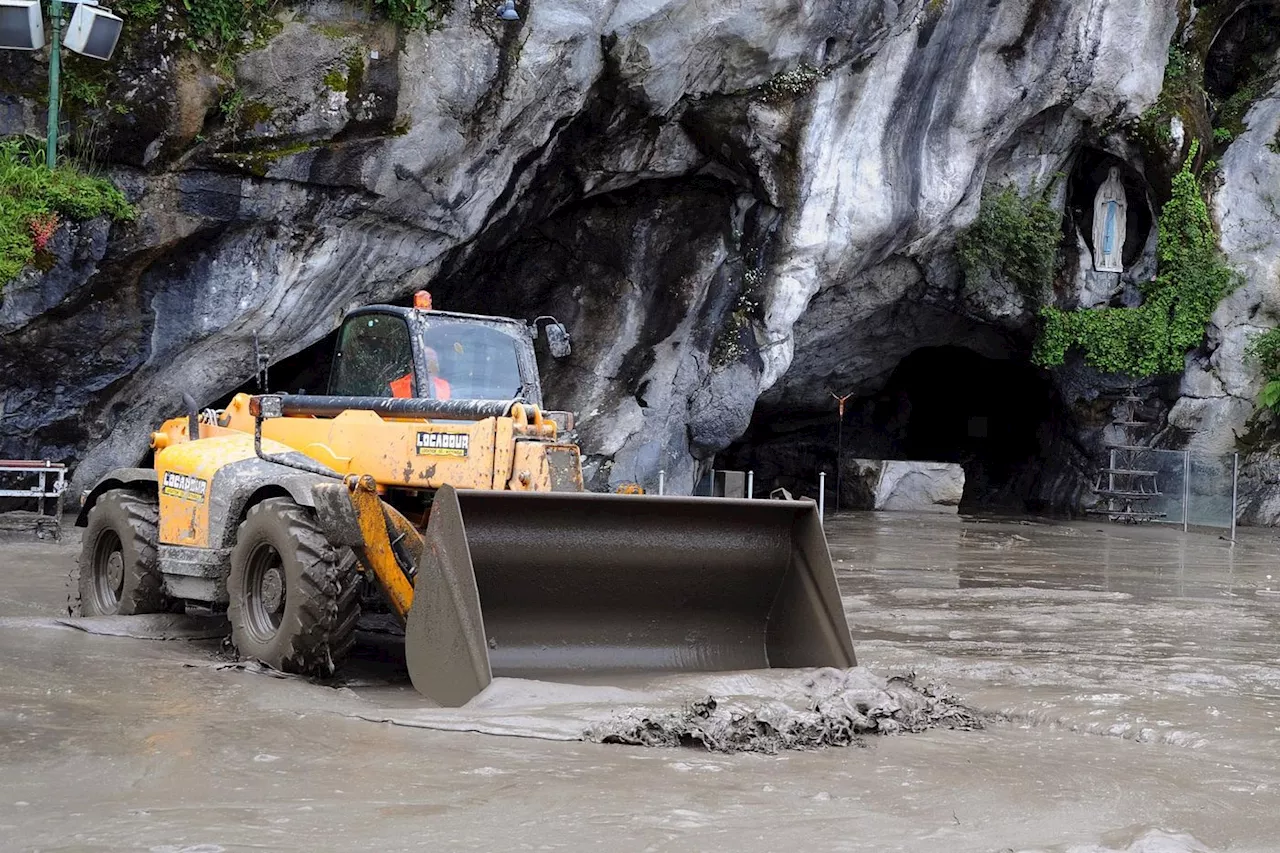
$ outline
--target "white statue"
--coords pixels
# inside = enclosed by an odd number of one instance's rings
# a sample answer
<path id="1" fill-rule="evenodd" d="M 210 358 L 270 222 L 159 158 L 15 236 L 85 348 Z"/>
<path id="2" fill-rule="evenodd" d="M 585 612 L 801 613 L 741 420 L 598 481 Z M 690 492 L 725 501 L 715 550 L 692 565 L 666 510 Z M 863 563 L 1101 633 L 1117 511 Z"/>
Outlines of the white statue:
<path id="1" fill-rule="evenodd" d="M 1113 166 L 1109 170 L 1108 177 L 1099 188 L 1095 197 L 1093 228 L 1093 249 L 1094 269 L 1100 272 L 1123 272 L 1122 251 L 1125 237 L 1127 204 L 1125 191 L 1119 176 L 1119 169 Z"/>

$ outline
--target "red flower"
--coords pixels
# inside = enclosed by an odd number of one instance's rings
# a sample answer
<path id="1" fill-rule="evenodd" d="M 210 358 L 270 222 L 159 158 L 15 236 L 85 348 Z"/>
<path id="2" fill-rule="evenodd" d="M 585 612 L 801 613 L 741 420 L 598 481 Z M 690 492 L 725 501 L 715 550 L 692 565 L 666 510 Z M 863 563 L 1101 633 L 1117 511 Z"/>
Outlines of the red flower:
<path id="1" fill-rule="evenodd" d="M 51 213 L 34 215 L 29 222 L 29 228 L 36 251 L 45 251 L 48 243 L 58 228 L 59 220 L 57 213 Z"/>

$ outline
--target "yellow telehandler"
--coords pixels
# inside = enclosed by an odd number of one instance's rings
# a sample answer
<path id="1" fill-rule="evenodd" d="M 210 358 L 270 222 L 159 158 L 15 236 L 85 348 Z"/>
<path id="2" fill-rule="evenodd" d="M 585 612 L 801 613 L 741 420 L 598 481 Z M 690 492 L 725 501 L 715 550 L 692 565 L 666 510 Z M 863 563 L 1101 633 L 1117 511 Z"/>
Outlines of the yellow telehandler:
<path id="1" fill-rule="evenodd" d="M 441 705 L 460 706 L 484 688 L 495 674 L 560 680 L 665 671 L 713 671 L 775 667 L 854 666 L 854 652 L 821 525 L 813 503 L 586 493 L 569 413 L 543 412 L 534 343 L 541 331 L 555 357 L 569 354 L 568 333 L 550 317 L 532 323 L 432 310 L 428 294 L 418 293 L 414 308 L 374 306 L 350 312 L 340 328 L 327 395 L 237 394 L 224 409 L 199 411 L 188 397 L 188 415 L 167 421 L 151 437 L 154 467 L 113 470 L 86 494 L 77 524 L 84 527 L 82 554 L 69 588 L 69 611 L 87 615 L 159 612 L 190 605 L 226 610 L 238 654 L 286 671 L 331 675 L 353 644 L 366 579 L 375 583 L 405 627 L 406 663 L 415 688 Z"/>

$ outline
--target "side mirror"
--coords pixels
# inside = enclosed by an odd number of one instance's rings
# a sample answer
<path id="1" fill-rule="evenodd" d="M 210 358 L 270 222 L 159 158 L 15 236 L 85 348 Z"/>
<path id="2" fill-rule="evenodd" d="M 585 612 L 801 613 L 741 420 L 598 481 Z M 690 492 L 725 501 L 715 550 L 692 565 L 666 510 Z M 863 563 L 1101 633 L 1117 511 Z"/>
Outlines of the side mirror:
<path id="1" fill-rule="evenodd" d="M 543 328 L 544 333 L 552 356 L 557 359 L 567 357 L 572 351 L 570 336 L 563 324 L 548 315 L 536 319 L 533 323 L 534 337 L 536 338 L 539 323 L 544 320 L 549 321 Z"/>
<path id="2" fill-rule="evenodd" d="M 553 357 L 558 358 L 566 357 L 571 354 L 572 349 L 569 334 L 563 325 L 557 322 L 544 327 L 550 351 Z"/>

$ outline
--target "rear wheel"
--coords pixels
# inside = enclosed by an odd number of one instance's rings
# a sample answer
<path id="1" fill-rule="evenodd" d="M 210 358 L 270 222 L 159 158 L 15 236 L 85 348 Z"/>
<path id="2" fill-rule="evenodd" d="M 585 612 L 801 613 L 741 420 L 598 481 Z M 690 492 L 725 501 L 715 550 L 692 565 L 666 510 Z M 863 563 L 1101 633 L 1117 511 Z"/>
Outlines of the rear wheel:
<path id="1" fill-rule="evenodd" d="M 312 513 L 286 498 L 270 498 L 252 507 L 241 524 L 231 556 L 228 614 L 233 642 L 242 657 L 255 659 L 283 671 L 330 676 L 351 648 L 360 612 L 361 577 L 351 552 L 337 553 L 323 536 Z"/>
<path id="2" fill-rule="evenodd" d="M 118 489 L 103 493 L 90 511 L 82 541 L 82 552 L 68 584 L 68 612 L 73 615 L 129 615 L 164 612 L 171 604 L 163 592 L 163 579 L 157 564 L 157 537 L 158 509 L 155 499 L 136 493 Z"/>

